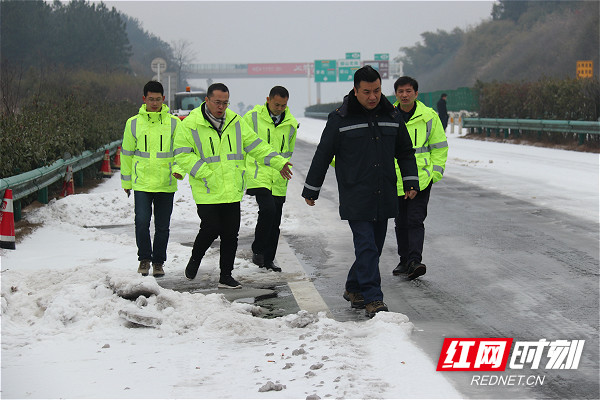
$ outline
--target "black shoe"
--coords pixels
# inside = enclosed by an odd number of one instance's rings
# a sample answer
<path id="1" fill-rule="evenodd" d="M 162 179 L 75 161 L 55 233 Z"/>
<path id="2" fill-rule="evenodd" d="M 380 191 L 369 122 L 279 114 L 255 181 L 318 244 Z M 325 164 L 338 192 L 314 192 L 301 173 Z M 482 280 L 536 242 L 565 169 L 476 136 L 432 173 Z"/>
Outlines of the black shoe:
<path id="1" fill-rule="evenodd" d="M 263 254 L 253 253 L 252 260 L 252 262 L 260 267 L 262 267 L 265 265 L 264 256 Z"/>
<path id="2" fill-rule="evenodd" d="M 269 263 L 265 263 L 265 265 L 259 267 L 262 268 L 266 268 L 267 270 L 271 270 L 275 272 L 281 272 L 282 270 L 281 268 L 274 264 L 274 262 L 267 262 Z"/>
<path id="3" fill-rule="evenodd" d="M 189 280 L 193 280 L 196 276 L 200 265 L 201 260 L 197 260 L 192 257 L 189 261 L 187 265 L 184 273 L 185 277 Z"/>
<path id="4" fill-rule="evenodd" d="M 365 305 L 365 313 L 367 317 L 372 318 L 374 317 L 376 313 L 384 311 L 388 311 L 388 307 L 387 306 L 383 301 L 379 300 L 368 303 L 368 304 Z"/>
<path id="5" fill-rule="evenodd" d="M 233 289 L 239 289 L 243 286 L 230 275 L 228 276 L 221 276 L 219 281 L 218 288 Z"/>
<path id="6" fill-rule="evenodd" d="M 345 289 L 343 296 L 343 298 L 351 303 L 351 308 L 355 308 L 360 309 L 365 308 L 364 298 L 361 293 L 353 292 L 349 292 Z"/>
<path id="7" fill-rule="evenodd" d="M 408 272 L 408 274 L 406 278 L 408 280 L 412 280 L 416 278 L 425 274 L 426 272 L 426 265 L 423 264 L 414 260 L 409 263 Z"/>
<path id="8" fill-rule="evenodd" d="M 400 262 L 397 266 L 392 272 L 394 276 L 396 276 L 406 274 L 408 273 L 408 262 Z"/>

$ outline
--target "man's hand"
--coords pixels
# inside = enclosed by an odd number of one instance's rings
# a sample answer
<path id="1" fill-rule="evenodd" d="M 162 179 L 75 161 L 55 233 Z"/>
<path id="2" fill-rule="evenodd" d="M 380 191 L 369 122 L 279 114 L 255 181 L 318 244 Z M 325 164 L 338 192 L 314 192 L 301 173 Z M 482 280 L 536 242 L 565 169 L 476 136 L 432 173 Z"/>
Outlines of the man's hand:
<path id="1" fill-rule="evenodd" d="M 289 180 L 291 179 L 293 174 L 290 168 L 293 164 L 289 163 L 291 162 L 286 162 L 286 163 L 281 170 L 280 173 L 283 178 Z"/>
<path id="2" fill-rule="evenodd" d="M 309 199 L 305 198 L 305 202 L 308 204 L 306 205 L 313 206 L 315 205 L 315 200 L 311 199 Z"/>
<path id="3" fill-rule="evenodd" d="M 127 195 L 127 197 L 130 197 L 131 191 L 130 189 L 124 189 L 124 190 Z"/>
<path id="4" fill-rule="evenodd" d="M 180 180 L 184 177 L 180 174 L 178 173 L 174 173 L 172 174 L 176 179 Z"/>
<path id="5" fill-rule="evenodd" d="M 404 199 L 414 199 L 418 192 L 415 190 L 409 190 L 409 191 L 405 193 Z"/>

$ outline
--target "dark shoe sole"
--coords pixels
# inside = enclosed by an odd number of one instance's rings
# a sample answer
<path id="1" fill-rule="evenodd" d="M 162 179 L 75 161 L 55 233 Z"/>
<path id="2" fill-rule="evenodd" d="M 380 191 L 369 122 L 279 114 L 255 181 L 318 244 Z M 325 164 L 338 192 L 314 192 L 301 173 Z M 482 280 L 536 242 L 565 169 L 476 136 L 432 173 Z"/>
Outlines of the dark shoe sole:
<path id="1" fill-rule="evenodd" d="M 394 269 L 392 273 L 393 273 L 394 277 L 395 276 L 405 275 L 408 274 L 408 270 L 407 269 L 397 270 L 399 269 Z"/>
<path id="2" fill-rule="evenodd" d="M 165 274 L 166 273 L 159 273 L 157 274 L 153 274 L 154 277 L 157 278 L 163 277 Z"/>
<path id="3" fill-rule="evenodd" d="M 413 280 L 418 277 L 424 275 L 426 272 L 426 267 L 425 265 L 421 265 L 421 266 L 416 267 L 411 273 L 407 275 L 406 279 L 409 280 Z"/>
<path id="4" fill-rule="evenodd" d="M 226 284 L 219 283 L 218 286 L 218 288 L 223 289 L 241 289 L 242 287 L 242 285 L 240 284 L 236 286 L 230 286 Z"/>
<path id="5" fill-rule="evenodd" d="M 282 269 L 279 267 L 259 266 L 259 268 L 264 268 L 268 270 L 270 270 L 276 272 L 282 272 Z"/>
<path id="6" fill-rule="evenodd" d="M 142 276 L 147 276 L 150 274 L 148 273 L 142 273 L 138 271 L 140 273 L 141 273 Z"/>

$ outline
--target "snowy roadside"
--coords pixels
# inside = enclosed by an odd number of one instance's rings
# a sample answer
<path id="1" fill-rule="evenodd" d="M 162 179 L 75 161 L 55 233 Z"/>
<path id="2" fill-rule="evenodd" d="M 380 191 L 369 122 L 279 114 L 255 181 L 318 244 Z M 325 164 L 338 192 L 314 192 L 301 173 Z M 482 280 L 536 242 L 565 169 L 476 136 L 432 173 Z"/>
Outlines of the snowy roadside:
<path id="1" fill-rule="evenodd" d="M 327 317 L 303 312 L 273 319 L 259 318 L 260 310 L 253 305 L 229 302 L 220 294 L 183 293 L 161 288 L 153 277 L 140 277 L 131 265 L 137 256 L 133 234 L 113 234 L 98 227 L 132 222 L 133 199 L 125 196 L 119 186 L 119 176 L 115 175 L 93 191 L 56 200 L 30 213 L 27 219 L 43 224 L 20 243 L 16 251 L 0 250 L 2 298 L 2 396 L 8 398 L 302 398 L 315 394 L 322 398 L 456 398 L 461 397 L 429 360 L 409 339 L 413 326 L 403 314 L 383 312 L 367 322 L 338 322 Z M 176 195 L 173 219 L 198 224 L 195 208 L 186 180 Z M 236 258 L 234 275 L 246 284 L 272 278 L 275 273 L 262 271 L 245 259 Z M 215 277 L 218 272 L 218 251 L 209 249 L 198 278 Z M 257 210 L 255 203 L 244 198 L 241 233 L 252 231 Z M 170 265 L 185 265 L 190 249 L 177 243 L 169 243 Z M 287 213 L 286 230 L 300 229 L 295 213 Z M 147 326 L 131 324 L 131 319 Z M 310 133 L 318 137 L 320 131 Z"/>

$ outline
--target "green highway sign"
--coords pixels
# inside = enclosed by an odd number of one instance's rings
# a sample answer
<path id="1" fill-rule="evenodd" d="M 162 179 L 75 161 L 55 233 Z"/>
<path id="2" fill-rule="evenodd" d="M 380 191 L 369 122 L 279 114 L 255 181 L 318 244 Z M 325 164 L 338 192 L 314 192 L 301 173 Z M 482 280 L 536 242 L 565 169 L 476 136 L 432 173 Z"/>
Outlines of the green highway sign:
<path id="1" fill-rule="evenodd" d="M 374 55 L 374 60 L 381 61 L 389 60 L 389 53 L 379 53 Z"/>
<path id="2" fill-rule="evenodd" d="M 346 59 L 344 60 L 338 60 L 338 71 L 339 81 L 342 82 L 349 81 L 353 81 L 354 73 L 361 67 L 361 63 L 359 59 Z"/>
<path id="3" fill-rule="evenodd" d="M 360 52 L 347 52 L 345 58 L 345 59 L 349 60 L 352 59 L 360 59 Z"/>
<path id="4" fill-rule="evenodd" d="M 314 70 L 315 82 L 337 82 L 337 69 L 336 60 L 315 60 L 314 65 Z"/>

